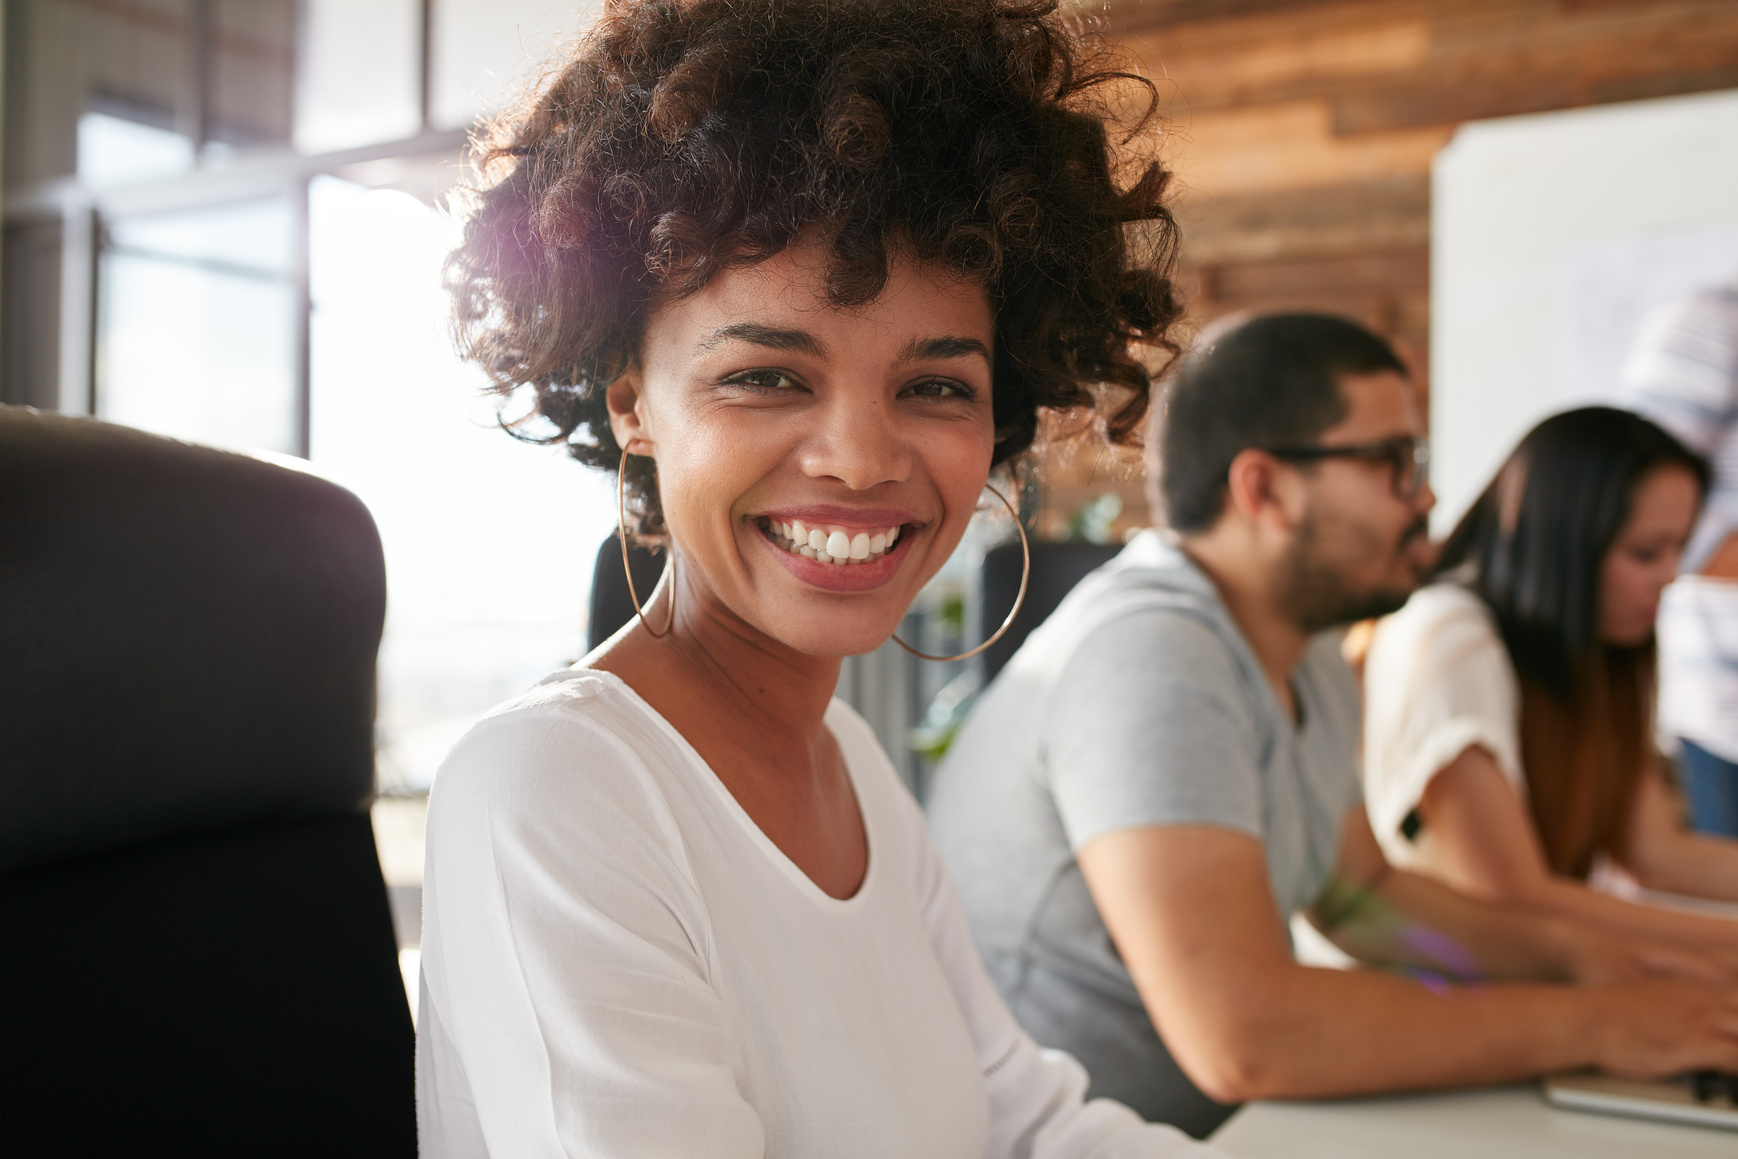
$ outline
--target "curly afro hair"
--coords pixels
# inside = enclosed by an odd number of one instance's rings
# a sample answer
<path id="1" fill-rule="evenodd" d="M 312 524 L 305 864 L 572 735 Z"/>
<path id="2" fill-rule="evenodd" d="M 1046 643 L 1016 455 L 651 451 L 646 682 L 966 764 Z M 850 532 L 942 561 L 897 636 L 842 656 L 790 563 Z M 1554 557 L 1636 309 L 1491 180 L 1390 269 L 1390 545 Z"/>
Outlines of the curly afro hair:
<path id="1" fill-rule="evenodd" d="M 473 144 L 482 180 L 463 240 L 447 265 L 460 347 L 504 396 L 530 386 L 536 406 L 511 429 L 540 441 L 563 442 L 581 462 L 615 470 L 622 454 L 609 427 L 605 388 L 634 359 L 650 310 L 701 289 L 718 271 L 766 260 L 812 228 L 830 245 L 829 295 L 841 308 L 872 302 L 888 279 L 890 249 L 941 265 L 986 287 L 996 324 L 993 405 L 998 465 L 1032 445 L 1042 409 L 1098 408 L 1108 437 L 1121 443 L 1136 437 L 1152 386 L 1134 344 L 1176 350 L 1168 335 L 1181 310 L 1171 279 L 1177 230 L 1163 199 L 1168 175 L 1157 161 L 1153 87 L 1059 17 L 1055 0 L 655 0 L 611 4 L 574 53 L 522 108 L 495 122 Z M 628 496 L 642 537 L 664 533 L 650 459 L 628 464 Z M 1124 126 L 1112 110 L 1132 105 L 1141 108 Z M 524 423 L 541 418 L 542 434 L 525 434 Z"/>

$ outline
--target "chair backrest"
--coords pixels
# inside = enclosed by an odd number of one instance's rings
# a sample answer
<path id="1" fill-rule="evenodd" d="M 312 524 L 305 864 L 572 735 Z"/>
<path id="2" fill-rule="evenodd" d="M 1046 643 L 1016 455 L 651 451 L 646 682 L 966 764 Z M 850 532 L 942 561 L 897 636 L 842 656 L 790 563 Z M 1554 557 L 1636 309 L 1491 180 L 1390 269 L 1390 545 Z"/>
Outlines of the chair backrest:
<path id="1" fill-rule="evenodd" d="M 1032 631 L 1048 618 L 1072 588 L 1089 573 L 1116 556 L 1122 545 L 1103 545 L 1086 542 L 1034 542 L 1030 544 L 1031 570 L 1025 602 L 1007 633 L 982 654 L 984 683 L 988 683 L 1014 654 Z M 1002 544 L 986 552 L 981 571 L 979 639 L 987 639 L 1003 623 L 1017 596 L 1022 570 L 1022 554 L 1019 542 Z"/>
<path id="2" fill-rule="evenodd" d="M 595 556 L 589 604 L 588 651 L 597 647 L 630 621 L 636 614 L 626 583 L 618 532 L 612 532 L 600 546 Z M 661 576 L 665 565 L 665 554 L 630 542 L 629 553 L 635 590 L 642 603 L 649 599 Z"/>
<path id="3" fill-rule="evenodd" d="M 88 420 L 0 407 L 0 1139 L 9 1154 L 127 1153 L 146 1143 L 184 1154 L 414 1155 L 414 1039 L 366 806 L 371 790 L 375 660 L 384 613 L 384 573 L 378 538 L 366 510 L 346 491 L 305 473 Z"/>

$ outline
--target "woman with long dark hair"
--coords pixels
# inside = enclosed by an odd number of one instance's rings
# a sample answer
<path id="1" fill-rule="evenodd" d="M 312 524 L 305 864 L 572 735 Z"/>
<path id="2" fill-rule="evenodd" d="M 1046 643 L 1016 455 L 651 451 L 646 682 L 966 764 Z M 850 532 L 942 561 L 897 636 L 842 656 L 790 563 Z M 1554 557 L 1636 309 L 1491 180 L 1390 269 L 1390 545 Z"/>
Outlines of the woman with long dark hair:
<path id="1" fill-rule="evenodd" d="M 1617 867 L 1643 887 L 1738 902 L 1738 844 L 1690 833 L 1654 742 L 1655 649 L 1653 629 L 1662 589 L 1673 579 L 1708 485 L 1707 463 L 1654 423 L 1624 410 L 1588 406 L 1549 417 L 1526 436 L 1446 542 L 1430 585 L 1377 627 L 1366 661 L 1365 794 L 1373 827 L 1392 863 L 1425 870 L 1464 890 L 1583 920 L 1615 933 L 1686 948 L 1738 955 L 1738 923 L 1632 903 L 1586 886 L 1589 877 Z"/>
<path id="2" fill-rule="evenodd" d="M 1115 1104 L 1083 1101 L 1085 1073 L 1020 1032 L 984 974 L 954 892 L 917 809 L 863 720 L 833 696 L 843 658 L 881 645 L 960 540 L 992 474 L 1031 445 L 1042 409 L 1096 411 L 1113 439 L 1137 430 L 1150 384 L 1134 344 L 1163 344 L 1178 312 L 1168 276 L 1174 235 L 1145 120 L 1107 130 L 1114 86 L 1134 83 L 1058 17 L 1054 0 L 674 0 L 607 6 L 597 26 L 536 97 L 482 146 L 485 183 L 452 266 L 461 338 L 504 395 L 530 394 L 534 416 L 524 429 L 617 476 L 626 533 L 666 546 L 670 566 L 638 618 L 579 663 L 489 714 L 440 768 L 429 809 L 418 1065 L 420 1140 L 424 1156 L 1008 1157 L 1166 1156 L 1195 1145 Z M 548 503 L 549 535 L 568 535 L 558 497 L 517 495 L 503 502 Z"/>

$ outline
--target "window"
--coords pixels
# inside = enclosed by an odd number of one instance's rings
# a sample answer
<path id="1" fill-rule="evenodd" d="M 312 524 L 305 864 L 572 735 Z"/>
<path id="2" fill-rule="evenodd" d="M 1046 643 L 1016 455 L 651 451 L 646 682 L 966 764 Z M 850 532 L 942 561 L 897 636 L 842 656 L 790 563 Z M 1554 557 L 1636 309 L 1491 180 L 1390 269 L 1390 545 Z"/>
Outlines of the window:
<path id="1" fill-rule="evenodd" d="M 444 753 L 482 712 L 584 654 L 585 605 L 594 553 L 616 521 L 610 480 L 568 459 L 559 448 L 520 444 L 498 429 L 494 401 L 482 397 L 482 374 L 458 359 L 445 332 L 449 306 L 439 278 L 442 262 L 458 238 L 453 220 L 407 193 L 317 177 L 311 190 L 313 320 L 311 461 L 318 470 L 359 494 L 375 516 L 387 556 L 390 612 L 381 655 L 379 774 L 383 791 L 425 792 Z"/>
<path id="2" fill-rule="evenodd" d="M 105 223 L 100 244 L 96 410 L 105 419 L 193 441 L 236 449 L 299 454 L 305 441 L 297 378 L 298 292 L 294 276 L 296 206 L 280 197 L 207 208 L 121 218 Z"/>

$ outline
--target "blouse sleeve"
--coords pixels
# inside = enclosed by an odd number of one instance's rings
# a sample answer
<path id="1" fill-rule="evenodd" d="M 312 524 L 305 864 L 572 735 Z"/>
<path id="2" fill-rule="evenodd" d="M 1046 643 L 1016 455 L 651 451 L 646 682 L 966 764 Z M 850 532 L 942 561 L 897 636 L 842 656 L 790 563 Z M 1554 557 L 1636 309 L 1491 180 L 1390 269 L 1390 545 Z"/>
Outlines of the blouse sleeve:
<path id="1" fill-rule="evenodd" d="M 693 1156 L 746 1159 L 763 1155 L 764 1129 L 742 1093 L 742 1062 L 720 998 L 711 985 L 712 963 L 704 906 L 660 794 L 623 742 L 554 707 L 484 721 L 444 763 L 431 798 L 424 900 L 423 998 L 418 1066 L 419 1143 L 424 1157 Z"/>
<path id="2" fill-rule="evenodd" d="M 1145 1123 L 1130 1109 L 1109 1099 L 1086 1100 L 1087 1073 L 1073 1057 L 1060 1051 L 1041 1049 L 1015 1022 L 990 981 L 972 942 L 968 923 L 942 859 L 924 835 L 922 819 L 913 802 L 910 815 L 920 837 L 919 886 L 928 935 L 975 1042 L 985 1078 L 990 1117 L 986 1159 L 1224 1159 L 1224 1152 L 1195 1141 L 1172 1126 Z"/>
<path id="3" fill-rule="evenodd" d="M 1518 686 L 1512 663 L 1487 610 L 1473 593 L 1441 585 L 1419 591 L 1405 609 L 1381 622 L 1371 643 L 1364 671 L 1365 706 L 1364 751 L 1365 792 L 1372 828 L 1392 859 L 1405 864 L 1403 828 L 1434 776 L 1472 746 L 1486 749 L 1517 793 L 1526 794 L 1520 755 Z"/>

